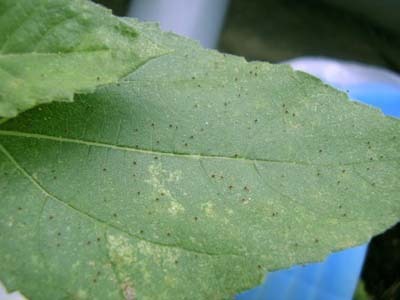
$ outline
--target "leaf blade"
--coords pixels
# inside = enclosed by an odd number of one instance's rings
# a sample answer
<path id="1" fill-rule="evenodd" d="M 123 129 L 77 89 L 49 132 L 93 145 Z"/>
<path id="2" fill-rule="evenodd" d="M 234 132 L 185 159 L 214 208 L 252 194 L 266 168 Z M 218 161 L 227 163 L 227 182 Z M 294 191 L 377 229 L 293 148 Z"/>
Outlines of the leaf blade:
<path id="1" fill-rule="evenodd" d="M 265 271 L 321 259 L 330 252 L 363 243 L 398 220 L 400 209 L 397 199 L 399 194 L 399 120 L 385 117 L 374 109 L 348 101 L 345 95 L 302 73 L 294 72 L 287 67 L 258 63 L 249 64 L 240 59 L 200 49 L 196 44 L 170 34 L 163 34 L 156 28 L 134 23 L 157 42 L 175 50 L 173 54 L 153 60 L 115 86 L 105 87 L 70 104 L 54 103 L 29 112 L 2 125 L 0 129 L 0 141 L 4 148 L 0 164 L 3 187 L 6 194 L 1 227 L 0 250 L 7 259 L 1 276 L 10 287 L 23 287 L 22 282 L 37 283 L 23 265 L 16 268 L 11 263 L 18 248 L 37 239 L 42 241 L 43 258 L 28 264 L 37 271 L 45 261 L 52 266 L 48 281 L 62 285 L 66 293 L 119 299 L 134 294 L 139 299 L 173 299 L 185 297 L 189 299 L 223 299 L 258 283 Z M 33 219 L 39 220 L 40 227 L 27 242 L 20 238 L 16 242 L 10 238 L 22 224 L 17 206 L 32 197 L 32 203 L 47 201 L 41 213 L 36 207 Z M 41 299 L 51 298 L 32 286 L 25 286 L 27 293 Z M 35 188 L 31 181 L 35 181 L 58 201 Z M 22 187 L 15 196 L 12 180 L 17 180 Z M 29 176 L 20 176 L 13 159 Z M 13 226 L 8 226 L 11 215 L 15 219 Z M 98 271 L 110 280 L 96 276 Z M 97 287 L 100 280 L 106 288 Z M 32 245 L 25 247 L 31 253 Z"/>
<path id="2" fill-rule="evenodd" d="M 1 2 L 0 31 L 0 117 L 14 117 L 20 112 L 33 107 L 38 104 L 54 101 L 72 101 L 74 93 L 92 92 L 97 86 L 115 82 L 120 78 L 126 75 L 150 59 L 166 52 L 162 48 L 152 43 L 144 36 L 127 25 L 121 20 L 112 16 L 110 12 L 103 8 L 87 1 L 76 0 L 70 1 L 57 0 L 13 1 L 6 1 Z"/>

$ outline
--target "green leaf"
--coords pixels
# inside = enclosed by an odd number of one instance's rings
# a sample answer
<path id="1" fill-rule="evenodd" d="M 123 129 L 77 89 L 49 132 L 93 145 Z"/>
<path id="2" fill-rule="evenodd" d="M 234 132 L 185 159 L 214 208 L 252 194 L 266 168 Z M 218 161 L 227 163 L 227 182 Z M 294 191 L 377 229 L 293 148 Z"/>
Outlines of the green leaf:
<path id="1" fill-rule="evenodd" d="M 3 0 L 0 3 L 0 117 L 14 117 L 20 112 L 33 107 L 38 104 L 54 101 L 72 101 L 74 93 L 83 93 L 92 92 L 96 86 L 114 82 L 126 75 L 151 58 L 166 52 L 150 41 L 138 31 L 133 29 L 121 20 L 111 15 L 110 11 L 88 1 L 75 0 Z"/>
<path id="2" fill-rule="evenodd" d="M 377 110 L 348 100 L 346 96 L 307 74 L 291 70 L 288 66 L 246 62 L 240 58 L 202 49 L 195 43 L 171 34 L 161 33 L 157 27 L 130 21 L 138 31 L 143 31 L 156 42 L 174 50 L 174 53 L 153 60 L 116 85 L 100 88 L 93 94 L 81 96 L 73 104 L 57 103 L 43 105 L 1 125 L 0 130 L 0 255 L 1 259 L 0 278 L 9 289 L 18 289 L 32 299 L 225 299 L 260 282 L 265 271 L 323 259 L 330 252 L 360 244 L 399 220 L 400 164 L 400 121 L 385 117 Z"/>

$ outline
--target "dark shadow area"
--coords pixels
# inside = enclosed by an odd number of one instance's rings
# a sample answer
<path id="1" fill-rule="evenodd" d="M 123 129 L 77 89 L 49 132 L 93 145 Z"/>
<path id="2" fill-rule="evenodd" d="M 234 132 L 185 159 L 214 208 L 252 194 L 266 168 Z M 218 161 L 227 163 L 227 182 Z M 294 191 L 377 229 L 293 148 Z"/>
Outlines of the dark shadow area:
<path id="1" fill-rule="evenodd" d="M 397 20 L 392 15 L 394 10 L 400 11 L 400 2 L 390 1 L 380 1 L 381 5 L 388 3 L 394 8 L 375 10 L 358 9 L 352 4 L 337 0 L 318 1 L 314 0 L 297 1 L 293 0 L 259 0 L 255 1 L 237 0 L 232 0 L 220 42 L 220 50 L 234 54 L 242 55 L 251 60 L 263 60 L 273 62 L 278 62 L 301 56 L 322 56 L 357 61 L 382 66 L 396 71 L 400 71 L 400 27 L 395 31 Z M 387 18 L 389 24 L 385 27 L 385 16 L 377 16 L 375 12 L 388 13 L 391 17 Z M 370 3 L 371 1 L 366 0 L 361 2 Z"/>

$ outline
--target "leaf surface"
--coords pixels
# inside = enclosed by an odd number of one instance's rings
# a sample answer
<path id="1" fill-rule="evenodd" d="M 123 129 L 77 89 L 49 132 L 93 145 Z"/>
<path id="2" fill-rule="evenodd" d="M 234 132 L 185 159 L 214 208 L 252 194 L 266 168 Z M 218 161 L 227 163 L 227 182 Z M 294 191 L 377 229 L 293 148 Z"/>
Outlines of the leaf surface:
<path id="1" fill-rule="evenodd" d="M 129 26 L 102 7 L 85 0 L 1 0 L 0 5 L 0 117 L 14 117 L 20 112 L 33 107 L 38 104 L 54 101 L 72 101 L 74 93 L 84 93 L 93 91 L 96 86 L 114 82 L 126 75 L 148 60 L 165 52 L 140 33 Z"/>
<path id="2" fill-rule="evenodd" d="M 291 70 L 288 66 L 246 62 L 240 58 L 202 49 L 195 43 L 168 33 L 162 33 L 154 26 L 129 21 L 138 31 L 142 30 L 156 42 L 174 50 L 174 53 L 153 60 L 115 85 L 101 88 L 93 94 L 81 96 L 72 104 L 56 103 L 40 106 L 0 125 L 0 256 L 2 260 L 0 278 L 8 288 L 21 290 L 26 296 L 37 299 L 226 299 L 260 282 L 265 271 L 323 259 L 330 252 L 364 243 L 373 235 L 384 230 L 399 220 L 400 212 L 399 194 L 400 180 L 400 122 L 396 119 L 385 117 L 377 110 L 348 100 L 346 96 L 307 74 Z"/>

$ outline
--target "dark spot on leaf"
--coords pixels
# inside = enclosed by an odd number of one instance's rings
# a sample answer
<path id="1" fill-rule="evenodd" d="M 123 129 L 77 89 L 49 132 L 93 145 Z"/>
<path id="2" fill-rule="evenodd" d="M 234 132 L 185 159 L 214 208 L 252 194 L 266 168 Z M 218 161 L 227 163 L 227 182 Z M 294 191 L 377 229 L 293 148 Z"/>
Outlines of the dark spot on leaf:
<path id="1" fill-rule="evenodd" d="M 99 237 L 97 237 L 96 241 L 97 239 L 97 242 L 100 242 L 101 238 Z"/>
<path id="2" fill-rule="evenodd" d="M 230 189 L 233 189 L 233 186 L 231 185 L 227 187 Z"/>
<path id="3" fill-rule="evenodd" d="M 156 143 L 159 144 L 160 142 L 161 141 L 157 140 Z"/>
<path id="4" fill-rule="evenodd" d="M 103 171 L 107 171 L 107 169 L 105 168 L 103 168 Z"/>
<path id="5" fill-rule="evenodd" d="M 161 192 L 160 195 L 163 196 L 166 194 L 163 192 Z"/>
<path id="6" fill-rule="evenodd" d="M 157 160 L 158 158 L 159 157 L 155 156 L 154 159 Z"/>
<path id="7" fill-rule="evenodd" d="M 178 260 L 175 260 L 174 263 L 177 264 L 178 264 Z"/>
<path id="8" fill-rule="evenodd" d="M 318 241 L 320 240 L 316 238 L 314 241 L 316 243 L 320 242 Z"/>
<path id="9" fill-rule="evenodd" d="M 197 215 L 196 217 L 195 215 L 194 220 L 197 221 L 198 219 Z"/>
<path id="10" fill-rule="evenodd" d="M 159 198 L 155 198 L 155 201 L 159 201 Z"/>
<path id="11" fill-rule="evenodd" d="M 258 121 L 258 119 L 255 119 L 254 122 L 257 123 Z"/>
<path id="12" fill-rule="evenodd" d="M 171 124 L 169 124 L 169 128 L 172 128 L 174 126 Z"/>
<path id="13" fill-rule="evenodd" d="M 151 123 L 151 126 L 154 127 L 156 125 L 153 123 Z"/>
<path id="14" fill-rule="evenodd" d="M 60 236 L 61 236 L 61 232 L 58 232 L 57 235 Z"/>
<path id="15" fill-rule="evenodd" d="M 91 241 L 87 241 L 87 245 L 90 245 L 91 243 Z"/>
<path id="16" fill-rule="evenodd" d="M 49 217 L 50 221 L 51 220 L 54 218 L 51 214 Z"/>
<path id="17" fill-rule="evenodd" d="M 140 234 L 143 234 L 145 232 L 142 230 L 140 230 Z"/>
<path id="18" fill-rule="evenodd" d="M 321 150 L 320 148 L 319 153 L 322 153 L 322 149 Z"/>
<path id="19" fill-rule="evenodd" d="M 187 147 L 188 145 L 188 143 L 185 143 L 184 146 Z"/>
<path id="20" fill-rule="evenodd" d="M 136 165 L 138 163 L 135 161 L 133 161 L 133 165 Z"/>
<path id="21" fill-rule="evenodd" d="M 288 110 L 285 110 L 285 114 L 288 114 L 289 113 Z"/>
<path id="22" fill-rule="evenodd" d="M 214 177 L 217 175 L 213 174 L 211 176 L 212 178 L 216 178 Z"/>
<path id="23" fill-rule="evenodd" d="M 113 217 L 117 217 L 117 214 L 115 213 L 113 213 Z"/>
<path id="24" fill-rule="evenodd" d="M 97 281 L 97 279 L 93 279 L 93 283 L 96 283 Z"/>
<path id="25" fill-rule="evenodd" d="M 337 180 L 337 184 L 340 184 L 342 182 L 338 181 Z"/>
<path id="26" fill-rule="evenodd" d="M 345 173 L 347 171 L 344 169 L 343 168 L 342 173 Z"/>
<path id="27" fill-rule="evenodd" d="M 342 216 L 345 217 L 348 215 L 345 213 L 343 213 Z"/>
<path id="28" fill-rule="evenodd" d="M 190 139 L 193 139 L 195 137 L 192 135 L 191 134 Z"/>
<path id="29" fill-rule="evenodd" d="M 60 247 L 60 243 L 57 243 L 56 246 L 59 247 Z"/>
<path id="30" fill-rule="evenodd" d="M 100 79 L 99 75 L 97 78 L 98 82 Z"/>
<path id="31" fill-rule="evenodd" d="M 370 157 L 370 161 L 373 161 L 373 157 Z"/>
<path id="32" fill-rule="evenodd" d="M 137 194 L 140 195 L 141 193 L 142 192 L 138 191 Z"/>
<path id="33" fill-rule="evenodd" d="M 22 209 L 22 207 L 18 207 L 18 210 L 21 211 Z"/>
<path id="34" fill-rule="evenodd" d="M 260 269 L 263 267 L 261 265 L 257 265 L 257 268 Z"/>
<path id="35" fill-rule="evenodd" d="M 172 235 L 168 232 L 167 231 L 167 236 L 171 236 Z"/>
<path id="36" fill-rule="evenodd" d="M 371 183 L 372 186 L 375 186 L 375 183 Z"/>
<path id="37" fill-rule="evenodd" d="M 192 80 L 195 80 L 195 76 L 194 77 L 193 75 Z"/>

